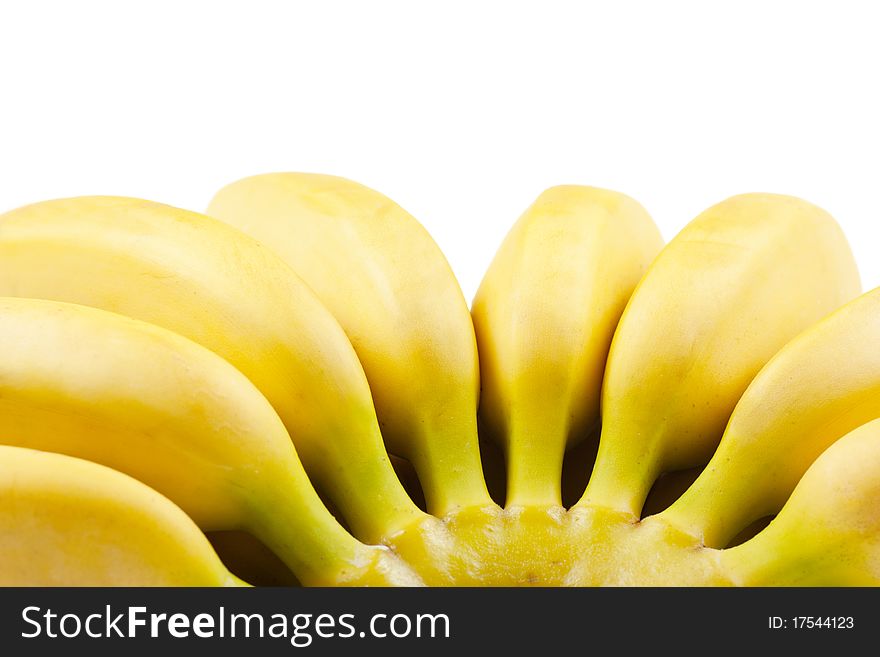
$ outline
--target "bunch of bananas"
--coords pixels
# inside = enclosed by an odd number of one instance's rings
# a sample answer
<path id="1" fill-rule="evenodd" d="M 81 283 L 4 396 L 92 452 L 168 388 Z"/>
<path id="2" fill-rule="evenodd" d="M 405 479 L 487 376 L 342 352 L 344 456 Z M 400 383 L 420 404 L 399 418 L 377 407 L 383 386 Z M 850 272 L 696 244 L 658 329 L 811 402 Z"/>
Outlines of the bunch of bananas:
<path id="1" fill-rule="evenodd" d="M 442 253 L 417 221 L 388 198 L 356 183 L 324 175 L 271 174 L 234 182 L 217 193 L 205 215 L 132 198 L 86 197 L 37 203 L 0 216 L 0 579 L 3 585 L 245 585 L 260 578 L 260 564 L 309 585 L 880 585 L 880 289 L 861 296 L 857 269 L 843 234 L 828 213 L 797 198 L 766 194 L 737 195 L 703 212 L 666 245 L 645 209 L 623 194 L 575 185 L 545 191 L 511 228 L 469 308 Z M 566 454 L 581 453 L 585 491 L 570 505 L 562 481 Z M 503 449 L 506 473 L 488 467 L 491 444 Z"/>

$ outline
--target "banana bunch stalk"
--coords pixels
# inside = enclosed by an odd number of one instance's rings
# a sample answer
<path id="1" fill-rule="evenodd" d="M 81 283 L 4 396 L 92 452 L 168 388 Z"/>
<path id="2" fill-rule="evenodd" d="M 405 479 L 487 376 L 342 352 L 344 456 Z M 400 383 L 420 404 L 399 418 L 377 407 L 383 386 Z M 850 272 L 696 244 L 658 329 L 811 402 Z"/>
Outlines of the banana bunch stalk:
<path id="1" fill-rule="evenodd" d="M 798 198 L 767 194 L 737 195 L 703 212 L 665 246 L 652 219 L 635 200 L 613 191 L 566 185 L 545 191 L 515 224 L 497 251 L 470 309 L 443 254 L 417 220 L 384 195 L 342 178 L 286 173 L 250 177 L 221 189 L 204 215 L 130 197 L 84 197 L 36 203 L 0 217 L 0 585 L 157 585 L 242 586 L 270 550 L 279 580 L 311 585 L 880 585 L 880 290 L 863 295 L 848 242 L 830 214 Z M 580 501 L 563 507 L 563 464 L 576 451 L 596 454 L 583 468 Z M 504 452 L 503 496 L 490 494 L 481 457 L 491 442 Z M 695 480 L 682 494 L 667 487 L 683 471 Z"/>

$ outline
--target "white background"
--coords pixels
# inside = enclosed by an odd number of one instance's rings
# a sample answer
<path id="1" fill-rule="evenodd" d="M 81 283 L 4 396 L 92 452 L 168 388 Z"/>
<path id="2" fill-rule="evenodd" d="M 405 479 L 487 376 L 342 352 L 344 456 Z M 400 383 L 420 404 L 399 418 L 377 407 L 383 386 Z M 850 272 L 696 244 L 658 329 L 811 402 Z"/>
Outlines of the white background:
<path id="1" fill-rule="evenodd" d="M 873 2 L 530 2 L 164 2 L 4 2 L 0 6 L 0 211 L 45 198 L 96 193 L 134 195 L 201 210 L 217 188 L 241 176 L 276 170 L 314 171 L 348 176 L 390 195 L 424 223 L 446 253 L 469 299 L 507 228 L 542 189 L 558 183 L 590 184 L 625 191 L 647 206 L 667 239 L 704 208 L 740 191 L 770 191 L 798 195 L 824 207 L 839 220 L 854 247 L 866 289 L 880 284 L 880 22 Z"/>

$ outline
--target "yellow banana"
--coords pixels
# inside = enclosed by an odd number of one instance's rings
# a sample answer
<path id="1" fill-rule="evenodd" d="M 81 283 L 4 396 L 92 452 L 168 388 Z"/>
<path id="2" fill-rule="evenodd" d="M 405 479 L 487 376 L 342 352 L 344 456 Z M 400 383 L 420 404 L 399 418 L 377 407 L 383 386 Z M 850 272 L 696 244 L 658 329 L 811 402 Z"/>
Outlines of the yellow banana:
<path id="1" fill-rule="evenodd" d="M 398 482 L 385 451 L 365 375 L 343 330 L 298 276 L 273 253 L 245 234 L 206 216 L 142 200 L 111 197 L 85 197 L 37 203 L 0 216 L 0 295 L 36 297 L 91 305 L 156 324 L 185 336 L 219 354 L 245 374 L 270 401 L 285 424 L 310 477 L 329 495 L 357 536 L 371 543 L 424 517 Z"/>
<path id="2" fill-rule="evenodd" d="M 880 292 L 880 287 L 857 298 L 799 335 L 775 355 L 754 379 L 735 408 L 716 452 L 694 485 L 663 514 L 665 520 L 702 539 L 708 546 L 723 547 L 740 531 L 756 519 L 778 512 L 810 464 L 834 441 L 859 426 L 880 416 Z"/>
<path id="3" fill-rule="evenodd" d="M 474 302 L 473 323 L 446 261 L 417 222 L 385 197 L 355 183 L 327 176 L 275 174 L 239 181 L 219 192 L 210 209 L 224 221 L 136 199 L 97 197 L 41 203 L 0 216 L 0 333 L 0 344 L 15 345 L 0 358 L 0 456 L 0 584 L 245 585 L 224 567 L 199 529 L 213 533 L 246 568 L 262 547 L 235 532 L 251 532 L 278 554 L 304 584 L 668 584 L 753 585 L 880 584 L 880 419 L 880 401 L 880 358 L 870 348 L 880 335 L 880 289 L 813 324 L 859 292 L 858 276 L 848 246 L 830 215 L 799 199 L 763 194 L 736 196 L 704 212 L 665 248 L 638 282 L 661 241 L 648 215 L 633 201 L 615 192 L 571 186 L 547 190 L 514 226 L 490 268 Z M 601 405 L 602 434 L 593 475 L 580 502 L 568 513 L 559 506 L 563 454 L 595 426 Z M 508 509 L 491 503 L 481 469 L 476 427 L 479 379 L 475 345 L 482 353 L 481 421 L 507 450 Z M 383 442 L 414 464 L 435 519 L 418 509 L 396 476 Z M 661 472 L 672 486 L 705 463 L 719 449 L 695 483 L 672 506 L 636 524 L 633 518 L 666 506 L 661 484 L 645 499 Z M 780 511 L 770 525 L 738 546 L 721 550 L 750 521 Z M 323 505 L 306 472 L 353 529 L 350 535 Z M 412 477 L 408 461 L 399 461 L 401 478 Z M 272 580 L 276 570 L 250 570 Z"/>
<path id="4" fill-rule="evenodd" d="M 776 518 L 757 536 L 737 547 L 722 551 L 721 562 L 740 586 L 880 586 L 880 514 L 877 509 L 880 498 L 880 420 L 875 420 L 854 430 L 829 447 L 809 468 Z"/>
<path id="5" fill-rule="evenodd" d="M 430 512 L 442 516 L 458 508 L 493 504 L 483 481 L 477 436 L 478 368 L 473 329 L 464 297 L 446 260 L 424 228 L 397 204 L 374 190 L 342 178 L 318 174 L 279 173 L 251 177 L 228 185 L 217 193 L 206 212 L 249 233 L 273 249 L 309 284 L 347 333 L 363 365 L 371 387 L 384 439 L 390 451 L 411 461 L 418 473 Z"/>
<path id="6" fill-rule="evenodd" d="M 303 582 L 338 583 L 369 576 L 371 569 L 387 569 L 395 560 L 381 548 L 365 546 L 348 534 L 325 508 L 307 478 L 280 418 L 251 382 L 222 358 L 185 338 L 160 327 L 101 310 L 68 303 L 20 298 L 0 298 L 0 344 L 15 345 L 0 358 L 0 443 L 64 453 L 108 465 L 137 478 L 174 501 L 205 530 L 245 528 L 269 544 Z"/>
<path id="7" fill-rule="evenodd" d="M 832 217 L 819 208 L 797 198 L 767 194 L 748 194 L 733 197 L 705 211 L 686 227 L 664 248 L 639 284 L 621 318 L 611 346 L 602 392 L 602 432 L 596 465 L 581 504 L 612 508 L 638 517 L 650 487 L 662 472 L 706 464 L 716 446 L 733 407 L 759 369 L 792 337 L 859 293 L 858 273 L 846 240 Z"/>
<path id="8" fill-rule="evenodd" d="M 0 586 L 237 586 L 246 585 L 226 570 L 206 539 L 189 517 L 169 500 L 135 479 L 103 466 L 68 456 L 0 445 Z"/>
<path id="9" fill-rule="evenodd" d="M 623 194 L 591 187 L 561 186 L 546 190 L 513 226 L 493 260 L 473 301 L 472 314 L 479 347 L 482 387 L 480 414 L 493 437 L 501 442 L 507 454 L 507 505 L 561 505 L 560 482 L 565 448 L 583 439 L 598 420 L 600 386 L 611 338 L 627 300 L 652 259 L 662 247 L 662 237 L 648 214 L 638 203 Z"/>

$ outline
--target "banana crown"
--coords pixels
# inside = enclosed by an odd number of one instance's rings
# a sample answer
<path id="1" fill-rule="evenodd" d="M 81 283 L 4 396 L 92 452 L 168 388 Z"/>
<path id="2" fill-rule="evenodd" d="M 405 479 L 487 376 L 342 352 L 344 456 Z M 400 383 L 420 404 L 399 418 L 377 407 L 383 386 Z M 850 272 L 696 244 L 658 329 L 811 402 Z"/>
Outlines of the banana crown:
<path id="1" fill-rule="evenodd" d="M 328 175 L 279 173 L 245 178 L 218 191 L 204 215 L 134 198 L 86 197 L 37 203 L 0 216 L 0 339 L 6 345 L 0 367 L 0 584 L 241 585 L 250 560 L 268 563 L 306 585 L 657 585 L 880 584 L 880 452 L 880 355 L 880 289 L 861 296 L 858 272 L 845 237 L 829 213 L 798 198 L 769 194 L 739 194 L 704 211 L 666 245 L 645 208 L 619 192 L 569 184 L 544 191 L 516 222 L 494 257 L 470 308 L 444 256 L 419 222 L 389 198 L 360 184 Z"/>

